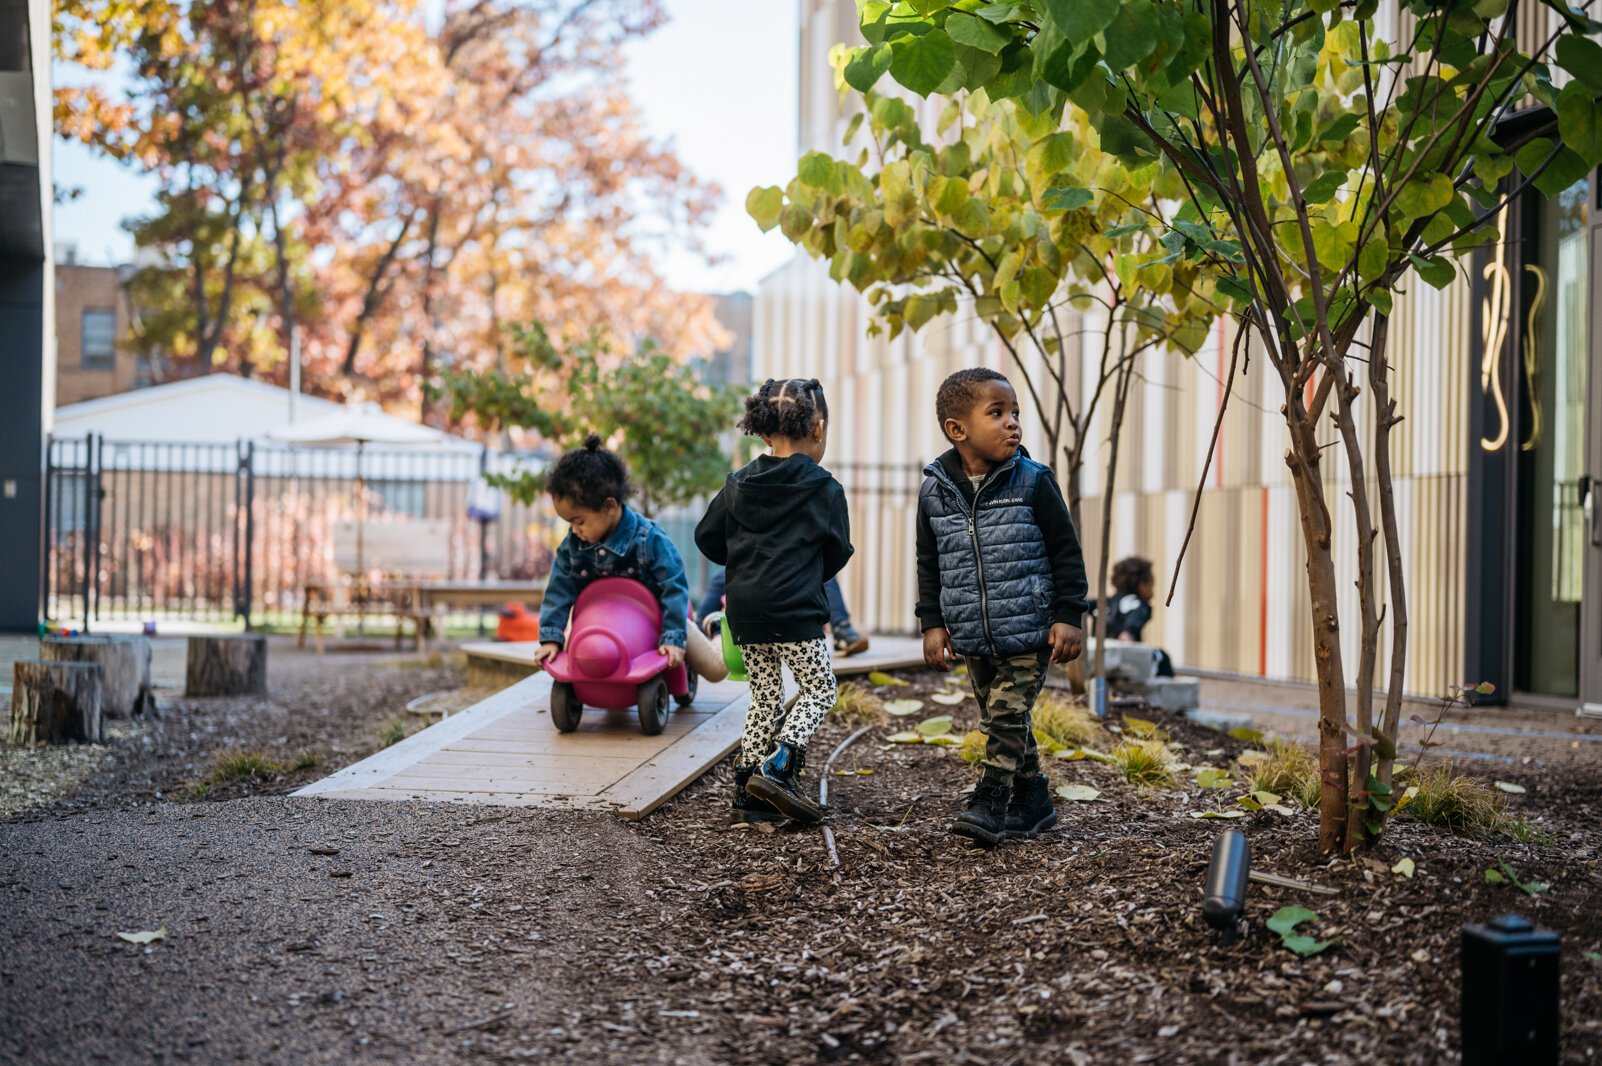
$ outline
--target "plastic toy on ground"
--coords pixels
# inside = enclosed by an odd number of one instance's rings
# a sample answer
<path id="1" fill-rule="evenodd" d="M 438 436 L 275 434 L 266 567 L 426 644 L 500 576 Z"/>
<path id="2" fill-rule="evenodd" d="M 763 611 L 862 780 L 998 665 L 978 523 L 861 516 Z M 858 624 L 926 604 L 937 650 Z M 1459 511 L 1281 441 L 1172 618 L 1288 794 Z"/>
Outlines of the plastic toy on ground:
<path id="1" fill-rule="evenodd" d="M 539 637 L 539 620 L 524 604 L 516 602 L 508 602 L 500 611 L 494 639 L 499 642 L 526 642 L 537 641 Z"/>
<path id="2" fill-rule="evenodd" d="M 660 735 L 669 720 L 672 698 L 685 707 L 694 700 L 697 678 L 684 664 L 669 670 L 666 656 L 658 651 L 661 628 L 660 605 L 642 584 L 626 578 L 601 578 L 581 591 L 573 608 L 566 646 L 544 667 L 552 678 L 551 715 L 558 732 L 575 731 L 586 706 L 609 709 L 637 708 L 643 734 Z"/>

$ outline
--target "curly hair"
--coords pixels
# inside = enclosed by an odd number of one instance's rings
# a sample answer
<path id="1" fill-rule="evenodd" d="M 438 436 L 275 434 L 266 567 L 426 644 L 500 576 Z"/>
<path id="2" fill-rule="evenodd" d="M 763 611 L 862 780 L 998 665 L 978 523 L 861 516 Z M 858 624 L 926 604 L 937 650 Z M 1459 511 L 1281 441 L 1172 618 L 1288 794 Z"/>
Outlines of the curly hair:
<path id="1" fill-rule="evenodd" d="M 601 510 L 609 498 L 614 499 L 622 506 L 633 492 L 627 466 L 617 454 L 605 448 L 599 435 L 592 433 L 586 437 L 582 448 L 567 452 L 553 465 L 547 478 L 547 489 L 552 497 L 569 500 L 586 509 Z"/>
<path id="2" fill-rule="evenodd" d="M 953 373 L 944 380 L 938 389 L 935 403 L 937 420 L 944 434 L 947 419 L 960 419 L 967 415 L 977 401 L 978 388 L 982 383 L 992 381 L 1008 382 L 1007 378 L 999 372 L 988 368 L 967 368 Z"/>
<path id="3" fill-rule="evenodd" d="M 1153 568 L 1149 560 L 1135 555 L 1121 560 L 1114 566 L 1111 575 L 1111 581 L 1115 591 L 1122 595 L 1137 595 L 1141 585 L 1150 582 L 1154 582 Z"/>
<path id="4" fill-rule="evenodd" d="M 745 413 L 736 425 L 746 434 L 766 438 L 779 437 L 800 440 L 810 436 L 817 421 L 828 419 L 828 407 L 821 384 L 815 379 L 769 379 L 745 400 Z"/>

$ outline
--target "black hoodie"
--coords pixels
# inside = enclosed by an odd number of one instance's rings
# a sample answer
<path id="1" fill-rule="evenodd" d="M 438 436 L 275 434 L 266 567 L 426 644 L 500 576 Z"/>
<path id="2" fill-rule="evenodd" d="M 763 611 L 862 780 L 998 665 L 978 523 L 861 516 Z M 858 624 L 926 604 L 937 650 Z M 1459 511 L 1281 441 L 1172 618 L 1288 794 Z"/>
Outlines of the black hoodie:
<path id="1" fill-rule="evenodd" d="M 789 643 L 820 639 L 829 615 L 823 584 L 837 573 L 852 555 L 847 506 L 841 485 L 807 455 L 793 454 L 781 459 L 766 454 L 729 476 L 695 530 L 696 544 L 707 558 L 726 567 L 726 617 L 734 641 L 739 644 Z"/>

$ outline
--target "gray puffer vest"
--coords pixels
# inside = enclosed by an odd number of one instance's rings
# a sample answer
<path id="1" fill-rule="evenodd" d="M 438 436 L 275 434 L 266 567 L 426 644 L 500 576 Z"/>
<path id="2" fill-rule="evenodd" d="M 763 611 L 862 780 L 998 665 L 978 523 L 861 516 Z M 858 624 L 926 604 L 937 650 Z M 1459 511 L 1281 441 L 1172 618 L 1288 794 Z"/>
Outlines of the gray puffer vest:
<path id="1" fill-rule="evenodd" d="M 926 479 L 920 491 L 920 508 L 928 517 L 939 548 L 940 604 L 953 648 L 960 655 L 1012 656 L 1039 650 L 1047 644 L 1055 591 L 1044 539 L 1034 514 L 1034 501 L 1040 478 L 1052 476 L 1047 467 L 1025 456 L 1019 455 L 993 470 L 980 485 L 971 510 L 961 490 L 938 460 L 925 468 Z"/>

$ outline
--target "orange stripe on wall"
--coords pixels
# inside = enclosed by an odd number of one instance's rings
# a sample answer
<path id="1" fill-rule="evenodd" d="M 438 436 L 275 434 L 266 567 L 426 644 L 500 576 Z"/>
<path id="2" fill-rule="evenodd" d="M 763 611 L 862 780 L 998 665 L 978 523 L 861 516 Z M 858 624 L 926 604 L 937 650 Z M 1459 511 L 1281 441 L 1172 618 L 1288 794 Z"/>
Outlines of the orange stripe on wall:
<path id="1" fill-rule="evenodd" d="M 1268 623 L 1269 535 L 1269 489 L 1264 484 L 1260 489 L 1260 541 L 1259 564 L 1260 599 L 1259 676 L 1266 676 L 1267 672 Z"/>

